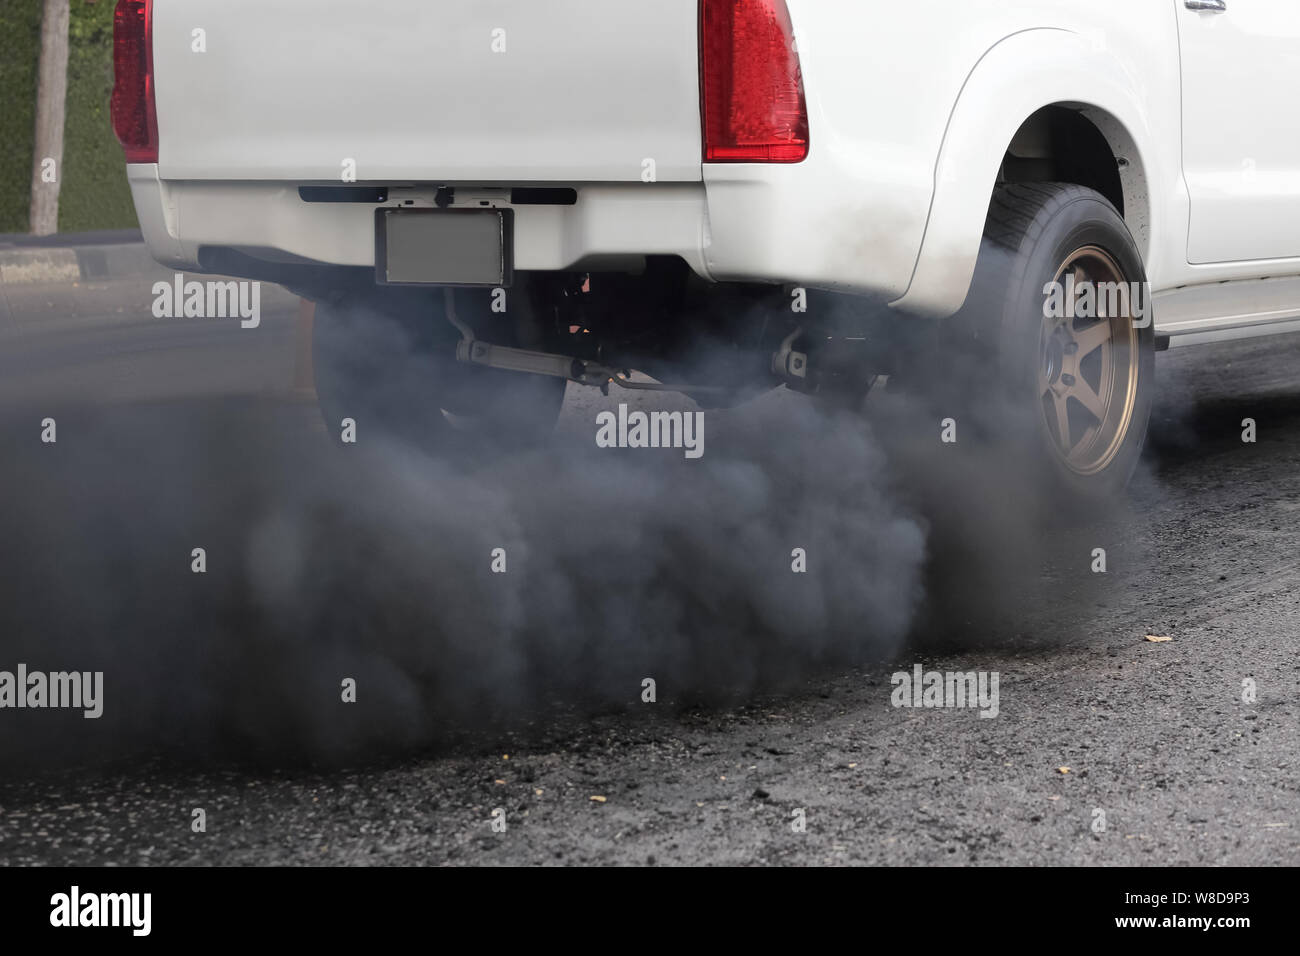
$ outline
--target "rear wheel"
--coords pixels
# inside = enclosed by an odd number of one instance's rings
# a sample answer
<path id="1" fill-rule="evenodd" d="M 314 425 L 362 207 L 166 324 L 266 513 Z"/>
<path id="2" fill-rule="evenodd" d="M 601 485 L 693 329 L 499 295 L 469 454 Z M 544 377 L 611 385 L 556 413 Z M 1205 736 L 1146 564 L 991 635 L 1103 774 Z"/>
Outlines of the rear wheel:
<path id="1" fill-rule="evenodd" d="M 353 421 L 358 442 L 374 438 L 400 441 L 437 454 L 533 446 L 544 441 L 552 430 L 563 401 L 566 383 L 563 379 L 508 372 L 467 365 L 454 359 L 459 334 L 446 318 L 448 308 L 485 340 L 533 348 L 545 347 L 549 335 L 543 309 L 533 298 L 530 287 L 522 283 L 509 291 L 505 313 L 493 313 L 491 289 L 385 289 L 318 302 L 313 329 L 313 359 L 318 403 L 329 434 L 340 441 L 346 418 Z"/>
<path id="2" fill-rule="evenodd" d="M 1081 497 L 1106 496 L 1122 490 L 1137 465 L 1143 445 L 1152 401 L 1154 369 L 1154 335 L 1149 313 L 1141 255 L 1121 216 L 1105 198 L 1090 189 L 1070 184 L 1018 184 L 999 187 L 994 194 L 972 290 L 962 310 L 944 323 L 939 337 L 938 392 L 984 435 L 1027 463 L 1042 465 L 1054 481 Z"/>

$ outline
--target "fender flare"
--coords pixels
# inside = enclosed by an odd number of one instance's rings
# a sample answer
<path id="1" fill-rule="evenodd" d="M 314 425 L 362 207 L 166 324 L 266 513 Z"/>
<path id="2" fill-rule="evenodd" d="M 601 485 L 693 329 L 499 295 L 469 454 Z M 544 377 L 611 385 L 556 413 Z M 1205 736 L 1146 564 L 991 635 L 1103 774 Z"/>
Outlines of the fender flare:
<path id="1" fill-rule="evenodd" d="M 1063 28 L 1033 28 L 1008 36 L 989 49 L 970 72 L 950 115 L 935 168 L 933 195 L 919 254 L 907 291 L 889 305 L 901 310 L 937 318 L 959 311 L 968 294 L 980 248 L 989 202 L 1002 160 L 1017 131 L 1032 114 L 1047 106 L 1067 104 L 1084 110 L 1128 164 L 1123 176 L 1127 219 L 1146 258 L 1149 224 L 1161 220 L 1148 205 L 1160 201 L 1146 186 L 1146 146 L 1151 140 L 1147 111 L 1133 89 L 1122 81 L 1128 71 L 1101 41 Z"/>

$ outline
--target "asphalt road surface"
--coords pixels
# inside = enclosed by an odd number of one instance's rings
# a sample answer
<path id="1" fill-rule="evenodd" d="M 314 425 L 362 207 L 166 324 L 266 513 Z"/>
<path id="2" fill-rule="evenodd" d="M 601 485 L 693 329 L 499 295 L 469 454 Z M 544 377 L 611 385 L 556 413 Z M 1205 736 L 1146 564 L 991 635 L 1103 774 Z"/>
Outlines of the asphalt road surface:
<path id="1" fill-rule="evenodd" d="M 887 659 L 814 671 L 797 686 L 730 700 L 564 709 L 413 752 L 377 753 L 367 765 L 313 768 L 151 755 L 8 775 L 0 782 L 0 864 L 981 864 L 1295 865 L 1300 857 L 1300 337 L 1171 350 L 1157 357 L 1161 388 L 1146 459 L 1120 519 L 1101 532 L 1109 567 L 1068 600 L 1049 587 L 978 621 L 921 615 L 909 643 Z M 256 336 L 230 323 L 117 321 L 121 310 L 142 314 L 142 289 L 107 285 L 88 291 L 76 316 L 44 314 L 40 288 L 6 292 L 12 321 L 0 334 L 0 407 L 53 402 L 170 402 L 197 407 L 240 401 L 286 410 L 284 428 L 313 428 L 297 367 L 298 319 L 291 303 L 268 309 Z M 893 673 L 926 670 L 998 673 L 1000 712 L 991 720 L 970 709 L 891 707 Z M 595 412 L 629 399 L 571 387 L 561 429 L 590 432 Z M 1256 421 L 1258 442 L 1243 443 L 1241 421 Z M 206 832 L 191 828 L 196 807 L 206 812 Z M 498 807 L 507 828 L 492 828 Z"/>

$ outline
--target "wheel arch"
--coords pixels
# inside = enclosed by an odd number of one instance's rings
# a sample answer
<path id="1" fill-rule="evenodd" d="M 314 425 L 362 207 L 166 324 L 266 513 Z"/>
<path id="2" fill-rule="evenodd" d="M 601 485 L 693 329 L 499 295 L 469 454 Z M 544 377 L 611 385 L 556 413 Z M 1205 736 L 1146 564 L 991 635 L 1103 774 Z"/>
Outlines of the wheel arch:
<path id="1" fill-rule="evenodd" d="M 1091 129 L 1113 162 L 1118 191 L 1098 189 L 1117 203 L 1143 257 L 1149 263 L 1155 213 L 1149 179 L 1149 122 L 1139 95 L 1121 79 L 1128 74 L 1120 61 L 1092 38 L 1062 28 L 1029 29 L 1006 38 L 989 50 L 970 73 L 950 116 L 935 169 L 933 198 L 915 268 L 907 291 L 890 305 L 900 310 L 942 318 L 959 310 L 969 292 L 992 192 L 1005 177 L 1008 156 L 1042 147 L 1042 132 L 1068 114 L 1067 124 L 1077 132 Z M 1098 150 L 1063 176 L 1059 167 L 1048 177 L 1029 175 L 1014 182 L 1047 178 L 1095 187 L 1107 176 L 1096 164 L 1105 161 Z"/>

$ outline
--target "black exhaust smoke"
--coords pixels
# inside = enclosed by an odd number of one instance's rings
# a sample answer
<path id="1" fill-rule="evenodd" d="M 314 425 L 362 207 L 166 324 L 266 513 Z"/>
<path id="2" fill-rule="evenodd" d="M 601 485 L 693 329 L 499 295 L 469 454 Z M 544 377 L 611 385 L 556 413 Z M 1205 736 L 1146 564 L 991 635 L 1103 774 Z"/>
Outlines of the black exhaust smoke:
<path id="1" fill-rule="evenodd" d="M 103 717 L 29 709 L 4 713 L 4 761 L 57 764 L 161 749 L 179 754 L 352 760 L 437 743 L 455 731 L 506 724 L 547 705 L 642 705 L 648 678 L 662 701 L 724 700 L 763 686 L 788 686 L 817 666 L 860 663 L 888 656 L 905 636 L 919 595 L 924 533 L 888 493 L 883 458 L 861 419 L 823 415 L 805 402 L 768 401 L 732 414 L 723 428 L 710 412 L 704 456 L 691 461 L 678 449 L 600 449 L 594 443 L 595 423 L 545 449 L 465 469 L 396 445 L 337 448 L 307 426 L 305 410 L 243 406 L 139 408 L 57 415 L 57 444 L 40 444 L 27 417 L 4 428 L 9 454 L 0 481 L 8 506 L 1 515 L 0 667 L 104 673 Z M 347 681 L 355 681 L 355 703 L 344 702 Z"/>
<path id="2" fill-rule="evenodd" d="M 37 708 L 0 710 L 0 761 L 9 773 L 159 752 L 180 759 L 348 762 L 381 758 L 513 728 L 561 710 L 726 703 L 761 690 L 787 690 L 826 670 L 889 661 L 910 635 L 921 647 L 1002 640 L 1029 604 L 1051 605 L 1062 632 L 1079 628 L 1098 577 L 1087 572 L 1092 536 L 1078 529 L 1048 530 L 1059 504 L 1027 463 L 1005 458 L 964 425 L 966 412 L 883 394 L 874 420 L 781 391 L 732 411 L 706 411 L 703 455 L 689 459 L 681 449 L 598 448 L 595 407 L 574 413 L 548 448 L 457 464 L 379 439 L 359 421 L 357 444 L 339 448 L 319 430 L 314 408 L 250 401 L 9 412 L 0 426 L 6 452 L 0 471 L 0 670 L 103 672 L 103 715 Z M 675 397 L 642 392 L 625 400 L 651 408 L 683 407 Z M 38 422 L 57 419 L 57 443 L 43 443 Z M 957 442 L 941 440 L 948 416 L 957 422 Z"/>

